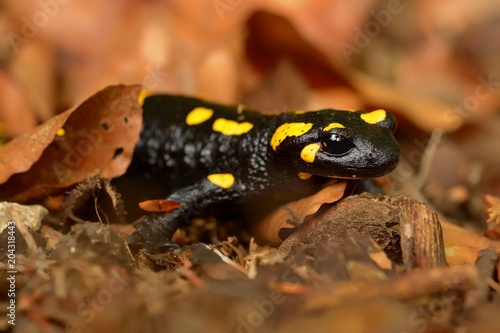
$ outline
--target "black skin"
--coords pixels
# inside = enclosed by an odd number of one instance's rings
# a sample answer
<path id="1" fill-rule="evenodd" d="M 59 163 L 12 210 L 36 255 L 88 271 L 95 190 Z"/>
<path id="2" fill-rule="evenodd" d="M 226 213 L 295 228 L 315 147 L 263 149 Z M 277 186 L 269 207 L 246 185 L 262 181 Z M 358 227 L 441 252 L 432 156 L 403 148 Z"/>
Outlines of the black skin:
<path id="1" fill-rule="evenodd" d="M 227 202 L 252 202 L 276 193 L 289 193 L 289 199 L 306 196 L 320 189 L 329 178 L 370 178 L 385 175 L 395 168 L 399 159 L 399 147 L 392 134 L 396 125 L 394 118 L 388 112 L 386 119 L 376 124 L 368 124 L 358 116 L 364 111 L 349 112 L 329 109 L 303 113 L 267 114 L 231 106 L 221 105 L 194 98 L 169 95 L 156 95 L 145 98 L 142 131 L 130 166 L 125 177 L 140 175 L 149 189 L 145 192 L 137 193 L 140 200 L 164 198 L 181 203 L 181 207 L 169 213 L 148 215 L 129 239 L 129 243 L 134 251 L 141 249 L 151 252 L 161 252 L 172 245 L 171 238 L 177 229 L 189 223 L 191 217 L 208 208 Z M 303 135 L 288 137 L 274 150 L 269 143 L 275 131 L 280 125 L 291 122 L 313 123 L 313 127 Z M 245 134 L 228 136 L 213 131 L 212 124 L 218 117 L 241 122 L 250 122 L 255 126 Z M 198 125 L 188 126 L 185 121 L 187 114 L 195 108 L 200 106 L 214 110 L 213 117 Z M 235 179 L 235 184 L 226 190 L 209 182 L 207 175 L 231 172 Z M 321 147 L 313 163 L 306 163 L 300 156 L 303 147 L 314 142 L 320 143 Z M 341 123 L 346 128 L 334 128 L 327 132 L 322 130 L 333 122 Z M 300 171 L 314 175 L 309 180 L 301 180 L 297 175 Z"/>

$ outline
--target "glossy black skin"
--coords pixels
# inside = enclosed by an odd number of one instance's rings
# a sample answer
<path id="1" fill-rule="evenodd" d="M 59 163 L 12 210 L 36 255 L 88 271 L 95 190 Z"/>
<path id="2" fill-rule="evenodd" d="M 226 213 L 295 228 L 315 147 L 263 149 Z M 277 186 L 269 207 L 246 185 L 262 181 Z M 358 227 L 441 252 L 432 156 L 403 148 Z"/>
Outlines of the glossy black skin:
<path id="1" fill-rule="evenodd" d="M 191 217 L 208 207 L 229 201 L 246 202 L 277 193 L 293 193 L 290 198 L 307 195 L 318 190 L 328 178 L 368 178 L 381 176 L 393 170 L 399 159 L 399 147 L 392 134 L 395 127 L 395 119 L 389 113 L 385 120 L 374 125 L 369 124 L 360 119 L 359 115 L 363 111 L 349 112 L 330 109 L 300 114 L 291 113 L 269 114 L 207 102 L 200 99 L 168 95 L 154 95 L 146 98 L 143 106 L 144 114 L 142 131 L 136 147 L 132 163 L 126 174 L 141 174 L 160 190 L 149 199 L 160 199 L 156 196 L 160 192 L 166 199 L 180 202 L 182 207 L 170 213 L 148 216 L 128 241 L 135 249 L 142 248 L 151 252 L 158 251 L 158 240 L 163 239 L 167 245 L 175 230 L 188 222 Z M 300 156 L 301 149 L 310 143 L 319 142 L 333 134 L 345 138 L 354 147 L 341 156 L 333 156 L 320 149 L 313 163 L 305 163 Z M 274 151 L 269 142 L 279 125 L 290 122 L 300 122 L 313 123 L 313 128 L 301 136 L 286 138 Z M 247 134 L 227 136 L 212 130 L 212 124 L 218 117 L 255 125 Z M 187 114 L 198 106 L 213 109 L 215 113 L 211 119 L 199 125 L 188 126 L 185 121 Z M 207 175 L 230 172 L 235 178 L 235 184 L 227 190 L 208 182 Z M 324 133 L 323 128 L 334 122 L 339 122 L 347 128 L 336 128 Z M 300 171 L 314 175 L 311 179 L 301 180 L 297 175 Z M 148 199 L 146 194 L 141 200 Z"/>

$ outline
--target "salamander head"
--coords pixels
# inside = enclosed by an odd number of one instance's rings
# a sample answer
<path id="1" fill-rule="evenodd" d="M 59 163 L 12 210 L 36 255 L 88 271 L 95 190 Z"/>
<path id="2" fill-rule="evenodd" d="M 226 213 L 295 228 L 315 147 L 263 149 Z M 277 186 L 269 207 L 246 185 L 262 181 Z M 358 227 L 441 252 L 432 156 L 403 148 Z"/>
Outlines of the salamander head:
<path id="1" fill-rule="evenodd" d="M 384 110 L 378 110 L 370 112 L 358 111 L 353 112 L 328 109 L 313 112 L 284 114 L 283 121 L 276 129 L 272 136 L 270 144 L 272 153 L 280 162 L 293 166 L 296 172 L 334 178 L 366 178 L 377 177 L 387 174 L 395 168 L 399 160 L 400 148 L 393 136 L 393 132 L 396 127 L 396 122 L 393 116 Z"/>

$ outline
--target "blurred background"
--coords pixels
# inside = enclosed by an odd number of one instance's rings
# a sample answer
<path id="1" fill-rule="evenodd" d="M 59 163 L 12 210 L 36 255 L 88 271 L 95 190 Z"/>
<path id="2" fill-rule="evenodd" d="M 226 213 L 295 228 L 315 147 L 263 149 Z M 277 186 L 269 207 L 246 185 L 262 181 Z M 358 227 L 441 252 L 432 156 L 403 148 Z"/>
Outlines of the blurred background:
<path id="1" fill-rule="evenodd" d="M 104 0 L 3 0 L 0 5 L 0 62 L 0 134 L 6 139 L 26 132 L 38 124 L 79 103 L 108 85 L 123 84 L 142 84 L 146 90 L 193 95 L 224 103 L 243 103 L 254 108 L 278 111 L 321 108 L 358 109 L 385 108 L 394 113 L 400 123 L 397 135 L 403 147 L 403 158 L 389 189 L 394 193 L 412 193 L 419 198 L 423 195 L 442 207 L 440 211 L 464 218 L 476 218 L 482 214 L 480 193 L 500 194 L 499 169 L 500 124 L 496 115 L 500 99 L 500 19 L 499 1 L 480 1 L 328 0 L 291 1 L 277 0 Z"/>

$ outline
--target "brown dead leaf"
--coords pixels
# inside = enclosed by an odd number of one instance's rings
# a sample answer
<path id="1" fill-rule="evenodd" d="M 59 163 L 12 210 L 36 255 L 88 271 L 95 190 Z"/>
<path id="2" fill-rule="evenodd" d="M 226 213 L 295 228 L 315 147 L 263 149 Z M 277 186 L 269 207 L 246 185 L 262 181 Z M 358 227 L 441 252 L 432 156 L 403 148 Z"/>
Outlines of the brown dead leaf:
<path id="1" fill-rule="evenodd" d="M 280 235 L 281 229 L 291 229 L 303 222 L 306 217 L 317 212 L 322 205 L 336 202 L 343 197 L 348 183 L 343 181 L 331 184 L 318 192 L 308 197 L 288 203 L 278 208 L 263 219 L 252 224 L 252 233 L 258 240 L 273 245 L 278 245 L 284 240 Z"/>
<path id="2" fill-rule="evenodd" d="M 144 210 L 148 212 L 157 212 L 155 213 L 161 212 L 165 213 L 170 212 L 180 207 L 182 203 L 176 201 L 161 199 L 157 199 L 153 200 L 149 200 L 143 201 L 139 203 L 139 207 Z"/>
<path id="3" fill-rule="evenodd" d="M 77 107 L 51 119 L 28 134 L 15 139 L 0 150 L 0 180 L 5 183 L 0 186 L 1 198 L 16 201 L 29 201 L 62 190 L 97 173 L 106 178 L 112 178 L 123 174 L 129 165 L 142 123 L 142 111 L 137 102 L 140 86 L 111 86 L 99 92 Z"/>
<path id="4" fill-rule="evenodd" d="M 0 148 L 0 183 L 4 183 L 14 174 L 22 173 L 30 169 L 33 164 L 39 159 L 44 150 L 53 140 L 57 129 L 61 128 L 64 123 L 71 114 L 73 110 L 69 110 L 52 118 L 45 123 L 37 127 L 28 133 L 15 138 L 6 145 Z"/>
<path id="5" fill-rule="evenodd" d="M 474 263 L 480 250 L 490 247 L 493 247 L 496 251 L 500 251 L 500 242 L 491 240 L 452 223 L 442 220 L 441 224 L 443 231 L 443 235 L 445 246 L 446 259 L 449 265 L 472 264 Z"/>

